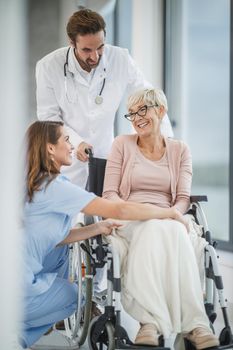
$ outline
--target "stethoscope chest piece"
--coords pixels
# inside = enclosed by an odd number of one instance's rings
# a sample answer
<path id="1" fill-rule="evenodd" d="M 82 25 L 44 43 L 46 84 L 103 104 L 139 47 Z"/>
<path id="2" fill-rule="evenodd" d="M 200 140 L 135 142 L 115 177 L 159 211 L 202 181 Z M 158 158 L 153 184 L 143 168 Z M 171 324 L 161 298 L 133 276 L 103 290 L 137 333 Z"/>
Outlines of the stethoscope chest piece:
<path id="1" fill-rule="evenodd" d="M 103 97 L 99 95 L 97 97 L 96 95 L 95 102 L 98 106 L 99 105 L 103 103 Z"/>

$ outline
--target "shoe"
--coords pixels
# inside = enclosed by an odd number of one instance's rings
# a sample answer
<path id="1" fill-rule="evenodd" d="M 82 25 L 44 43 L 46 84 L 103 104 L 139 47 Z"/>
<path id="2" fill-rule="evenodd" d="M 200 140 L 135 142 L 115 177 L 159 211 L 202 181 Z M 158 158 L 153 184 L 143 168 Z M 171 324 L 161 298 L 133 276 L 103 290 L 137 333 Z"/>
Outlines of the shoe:
<path id="1" fill-rule="evenodd" d="M 65 327 L 64 320 L 60 320 L 62 321 L 58 321 L 55 325 L 55 328 L 58 330 L 65 330 Z"/>
<path id="2" fill-rule="evenodd" d="M 219 341 L 216 335 L 214 335 L 210 329 L 202 327 L 198 327 L 186 335 L 185 334 L 185 338 L 189 340 L 195 347 L 198 350 L 210 348 L 219 346 Z"/>
<path id="3" fill-rule="evenodd" d="M 44 334 L 45 336 L 49 334 L 53 331 L 53 327 L 50 327 Z"/>
<path id="4" fill-rule="evenodd" d="M 91 316 L 92 320 L 94 317 L 101 316 L 102 314 L 102 313 L 100 309 L 98 307 L 96 303 L 92 301 Z"/>
<path id="5" fill-rule="evenodd" d="M 149 345 L 158 346 L 159 344 L 159 339 L 160 335 L 157 330 L 156 326 L 153 324 L 143 324 L 145 325 L 141 325 L 141 327 L 138 332 L 136 336 L 135 341 L 134 343 L 137 345 Z"/>

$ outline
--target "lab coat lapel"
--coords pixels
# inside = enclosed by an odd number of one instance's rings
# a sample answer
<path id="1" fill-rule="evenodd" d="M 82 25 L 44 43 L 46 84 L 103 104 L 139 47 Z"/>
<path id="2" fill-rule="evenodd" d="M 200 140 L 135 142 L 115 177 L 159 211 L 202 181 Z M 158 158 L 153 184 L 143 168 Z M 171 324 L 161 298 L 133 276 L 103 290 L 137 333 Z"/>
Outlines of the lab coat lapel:
<path id="1" fill-rule="evenodd" d="M 91 86 L 92 88 L 96 87 L 96 89 L 98 85 L 102 85 L 103 81 L 106 77 L 106 58 L 104 52 L 103 54 L 100 61 L 99 65 L 97 67 L 92 80 L 91 82 Z"/>
<path id="2" fill-rule="evenodd" d="M 79 83 L 85 85 L 85 86 L 89 86 L 88 82 L 84 79 L 78 70 L 75 63 L 76 58 L 75 56 L 73 47 L 71 47 L 71 48 L 68 59 L 68 71 L 77 79 Z"/>

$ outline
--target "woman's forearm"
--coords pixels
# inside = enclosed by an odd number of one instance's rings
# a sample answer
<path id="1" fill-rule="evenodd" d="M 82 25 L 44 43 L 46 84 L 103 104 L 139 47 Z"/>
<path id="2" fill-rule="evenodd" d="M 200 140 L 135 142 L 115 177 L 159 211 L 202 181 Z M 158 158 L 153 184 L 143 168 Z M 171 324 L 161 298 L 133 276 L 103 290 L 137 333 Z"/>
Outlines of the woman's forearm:
<path id="1" fill-rule="evenodd" d="M 83 227 L 79 227 L 71 229 L 68 235 L 63 241 L 59 243 L 59 245 L 63 245 L 72 243 L 83 240 L 88 239 L 97 235 L 101 233 L 99 228 L 98 224 L 93 224 Z"/>
<path id="2" fill-rule="evenodd" d="M 133 203 L 129 202 L 125 202 L 124 204 L 121 204 L 121 208 L 120 219 L 125 220 L 143 220 L 156 219 L 175 218 L 176 213 L 175 212 L 174 208 L 163 208 L 150 204 Z"/>
<path id="3" fill-rule="evenodd" d="M 111 234 L 112 230 L 121 226 L 123 224 L 115 220 L 110 219 L 106 220 L 100 221 L 94 224 L 83 227 L 78 227 L 71 229 L 68 235 L 59 245 L 69 244 L 75 242 L 84 240 L 101 234 L 106 236 L 107 235 Z"/>
<path id="4" fill-rule="evenodd" d="M 107 200 L 102 198 L 97 197 L 89 203 L 82 211 L 88 215 L 95 215 L 100 216 L 106 218 L 111 218 L 123 220 L 145 220 L 154 219 L 175 218 L 176 214 L 175 208 L 161 208 L 154 205 L 129 202 L 119 201 L 115 202 Z"/>

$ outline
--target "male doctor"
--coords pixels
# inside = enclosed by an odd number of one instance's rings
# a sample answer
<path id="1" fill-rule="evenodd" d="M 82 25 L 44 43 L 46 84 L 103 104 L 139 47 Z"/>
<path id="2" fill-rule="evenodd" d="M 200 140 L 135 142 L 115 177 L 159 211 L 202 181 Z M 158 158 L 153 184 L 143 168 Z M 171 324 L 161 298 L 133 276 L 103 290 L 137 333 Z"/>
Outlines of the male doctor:
<path id="1" fill-rule="evenodd" d="M 129 94 L 136 90 L 152 86 L 145 79 L 126 49 L 105 44 L 105 21 L 98 13 L 88 9 L 83 9 L 74 13 L 70 18 L 67 25 L 67 32 L 71 46 L 58 49 L 47 55 L 38 62 L 36 68 L 37 96 L 37 112 L 39 120 L 58 120 L 63 121 L 68 130 L 71 142 L 75 148 L 75 159 L 71 168 L 63 170 L 71 181 L 84 188 L 87 181 L 87 163 L 88 157 L 85 152 L 86 147 L 93 148 L 94 156 L 102 158 L 106 158 L 110 150 L 114 134 L 114 121 L 116 112 L 125 93 Z M 165 136 L 173 136 L 172 129 L 167 115 L 161 130 Z"/>

